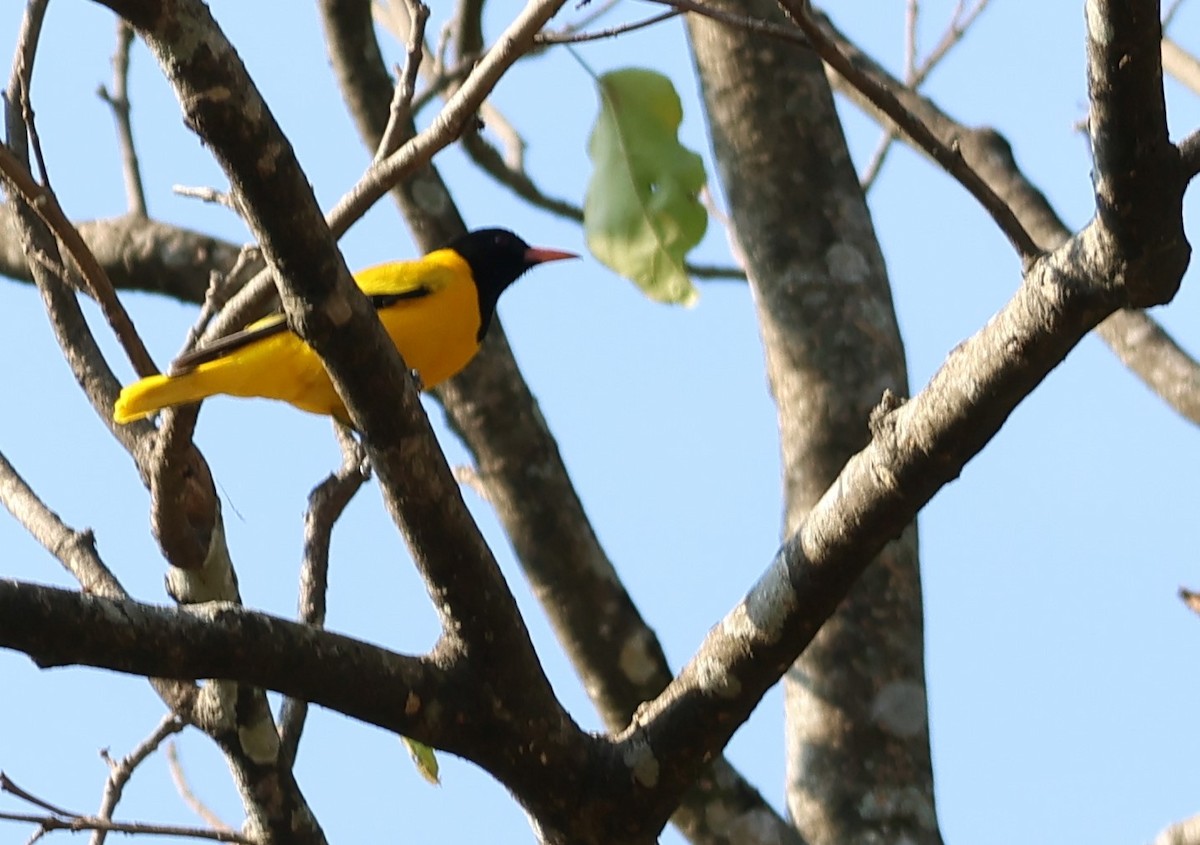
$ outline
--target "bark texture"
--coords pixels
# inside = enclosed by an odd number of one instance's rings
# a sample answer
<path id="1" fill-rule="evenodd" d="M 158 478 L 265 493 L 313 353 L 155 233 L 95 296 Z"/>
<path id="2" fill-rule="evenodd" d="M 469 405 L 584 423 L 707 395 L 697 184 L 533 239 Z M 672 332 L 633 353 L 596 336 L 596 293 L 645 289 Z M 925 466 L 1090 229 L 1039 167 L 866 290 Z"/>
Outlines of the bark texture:
<path id="1" fill-rule="evenodd" d="M 734 230 L 744 255 L 759 315 L 771 388 L 778 405 L 785 492 L 784 536 L 792 535 L 849 458 L 869 441 L 868 417 L 886 390 L 907 394 L 907 376 L 884 263 L 819 59 L 809 50 L 689 16 L 689 31 Z M 854 842 L 879 837 L 925 843 L 939 842 L 934 808 L 924 681 L 922 614 L 915 526 L 882 552 L 786 677 L 788 777 L 788 808 L 802 835 L 812 843 Z M 749 3 L 752 16 L 779 19 L 772 2 Z"/>

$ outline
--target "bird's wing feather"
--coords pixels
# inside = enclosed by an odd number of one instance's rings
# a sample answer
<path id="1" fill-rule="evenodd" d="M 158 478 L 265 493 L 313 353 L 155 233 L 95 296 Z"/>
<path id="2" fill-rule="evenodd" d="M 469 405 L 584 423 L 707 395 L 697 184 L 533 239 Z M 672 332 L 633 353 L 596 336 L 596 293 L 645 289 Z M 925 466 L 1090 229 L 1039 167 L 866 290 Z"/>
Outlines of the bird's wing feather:
<path id="1" fill-rule="evenodd" d="M 270 315 L 252 324 L 246 328 L 217 339 L 201 347 L 182 354 L 171 365 L 171 375 L 180 375 L 194 369 L 202 364 L 218 359 L 255 342 L 289 330 L 284 315 L 280 313 Z M 368 298 L 377 311 L 403 301 L 423 298 L 432 293 L 432 289 L 424 285 L 417 284 L 385 293 L 369 293 Z"/>
<path id="2" fill-rule="evenodd" d="M 182 354 L 171 363 L 170 375 L 180 375 L 192 370 L 204 363 L 223 357 L 256 341 L 288 330 L 283 313 L 269 315 L 245 328 L 214 340 L 206 345 Z"/>

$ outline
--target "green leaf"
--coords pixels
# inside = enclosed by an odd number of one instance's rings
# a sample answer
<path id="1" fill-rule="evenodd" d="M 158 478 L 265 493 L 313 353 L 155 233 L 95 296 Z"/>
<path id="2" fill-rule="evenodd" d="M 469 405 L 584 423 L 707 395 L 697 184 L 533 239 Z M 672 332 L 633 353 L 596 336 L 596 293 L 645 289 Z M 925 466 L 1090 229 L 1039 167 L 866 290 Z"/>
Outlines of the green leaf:
<path id="1" fill-rule="evenodd" d="M 429 746 L 401 735 L 401 739 L 407 748 L 412 759 L 419 773 L 429 782 L 434 785 L 440 785 L 439 772 L 439 765 L 433 749 Z"/>
<path id="2" fill-rule="evenodd" d="M 706 178 L 701 157 L 681 145 L 676 134 L 682 119 L 681 102 L 669 78 L 652 71 L 633 68 L 610 72 L 596 78 L 602 106 L 588 144 L 594 168 L 584 203 L 584 227 L 589 250 L 605 265 L 639 285 L 648 296 L 659 301 L 691 305 L 699 297 L 684 269 L 684 256 L 703 238 L 708 214 L 697 198 Z"/>

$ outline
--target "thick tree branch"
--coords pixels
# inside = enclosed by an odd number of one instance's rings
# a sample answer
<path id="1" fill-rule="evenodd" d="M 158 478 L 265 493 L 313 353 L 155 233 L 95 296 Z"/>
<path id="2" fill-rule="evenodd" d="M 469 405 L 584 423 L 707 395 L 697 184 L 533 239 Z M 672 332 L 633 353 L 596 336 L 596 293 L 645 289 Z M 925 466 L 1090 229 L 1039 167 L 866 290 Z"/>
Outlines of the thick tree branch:
<path id="1" fill-rule="evenodd" d="M 1186 185 L 1177 150 L 1169 141 L 1162 83 L 1160 18 L 1157 0 L 1088 0 L 1086 5 L 1088 78 L 1090 102 L 1089 125 L 1094 162 L 1093 177 L 1098 215 L 1120 251 L 1143 266 L 1148 276 L 1127 287 L 1131 305 L 1142 308 L 1165 303 L 1175 295 L 1188 255 L 1179 210 Z"/>
<path id="2" fill-rule="evenodd" d="M 155 293 L 198 304 L 203 303 L 212 273 L 227 273 L 235 267 L 240 251 L 238 246 L 198 232 L 135 216 L 122 217 L 76 223 L 79 234 L 116 289 Z M 23 281 L 32 281 L 30 266 L 22 249 L 12 205 L 3 203 L 0 207 L 0 275 Z M 239 274 L 233 284 L 244 284 L 246 277 Z"/>
<path id="3" fill-rule="evenodd" d="M 27 654 L 40 666 L 91 665 L 134 674 L 189 680 L 195 678 L 229 679 L 301 697 L 375 725 L 448 749 L 460 749 L 480 717 L 472 708 L 483 702 L 434 661 L 405 656 L 346 637 L 222 602 L 176 609 L 145 604 L 131 599 L 111 599 L 0 578 L 0 644 Z"/>
<path id="4" fill-rule="evenodd" d="M 1131 267 L 1127 257 L 1113 251 L 1110 237 L 1098 220 L 1061 248 L 1034 264 L 1014 298 L 979 332 L 956 348 L 925 389 L 907 403 L 889 394 L 872 419 L 873 441 L 850 461 L 746 598 L 710 634 L 698 653 L 664 694 L 645 707 L 625 740 L 673 754 L 659 774 L 666 781 L 687 778 L 712 747 L 720 747 L 787 665 L 804 649 L 874 555 L 909 522 L 940 487 L 957 476 L 965 464 L 994 436 L 1013 409 L 1124 296 L 1122 281 L 1134 280 L 1157 289 L 1171 283 L 1142 276 L 1151 268 L 1171 265 L 1156 260 Z"/>

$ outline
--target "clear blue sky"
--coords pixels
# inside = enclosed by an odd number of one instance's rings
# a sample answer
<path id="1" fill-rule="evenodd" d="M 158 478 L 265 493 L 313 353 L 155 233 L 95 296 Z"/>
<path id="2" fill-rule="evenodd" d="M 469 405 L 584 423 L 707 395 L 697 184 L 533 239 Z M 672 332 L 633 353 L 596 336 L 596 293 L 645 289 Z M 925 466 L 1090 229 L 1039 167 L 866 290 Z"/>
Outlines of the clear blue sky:
<path id="1" fill-rule="evenodd" d="M 1174 596 L 1181 583 L 1200 587 L 1195 484 L 1200 464 L 1195 431 L 1129 375 L 1099 341 L 1088 338 L 1019 409 L 992 444 L 920 516 L 932 733 L 940 820 L 948 842 L 1077 841 L 1121 845 L 1149 841 L 1163 825 L 1200 810 L 1199 737 L 1194 724 L 1200 623 Z M 506 295 L 499 312 L 601 539 L 677 666 L 768 563 L 781 531 L 777 438 L 749 296 L 737 282 L 707 282 L 694 310 L 656 306 L 591 260 L 539 269 Z M 68 524 L 95 529 L 100 553 L 137 598 L 164 603 L 163 563 L 148 530 L 147 498 L 129 461 L 95 419 L 57 353 L 35 292 L 21 284 L 0 285 L 0 383 L 9 407 L 0 417 L 0 449 Z M 1082 3 L 995 3 L 928 88 L 953 115 L 1006 133 L 1021 165 L 1073 228 L 1085 223 L 1092 211 L 1086 143 L 1075 127 L 1085 110 Z M 898 148 L 870 197 L 874 220 L 888 260 L 914 390 L 1007 299 L 1018 283 L 1018 264 L 1002 236 L 959 187 L 919 157 Z M 484 772 L 443 755 L 443 786 L 423 784 L 394 736 L 318 710 L 302 745 L 298 776 L 332 842 L 374 841 L 380 832 L 418 842 L 529 841 L 523 814 Z M 307 491 L 339 462 L 327 422 L 268 403 L 219 399 L 206 404 L 197 435 L 225 495 L 227 528 L 246 604 L 285 616 L 294 613 L 301 521 Z M 96 750 L 124 754 L 156 724 L 164 709 L 143 681 L 79 668 L 39 672 L 21 655 L 0 651 L 0 766 L 21 785 L 66 808 L 94 811 L 106 771 Z M 78 219 L 118 215 L 125 208 L 110 115 L 93 91 L 110 77 L 112 19 L 94 4 L 61 0 L 50 7 L 33 98 L 53 182 L 68 213 Z M 331 81 L 313 3 L 211 3 L 292 141 L 326 209 L 357 179 L 368 160 Z M 421 652 L 437 635 L 434 615 L 373 485 L 360 493 L 335 535 L 329 627 L 403 651 Z M 548 190 L 580 202 L 587 175 L 585 143 L 596 106 L 588 78 L 564 51 L 523 64 L 502 82 L 494 100 L 527 136 L 529 168 Z M 246 231 L 229 212 L 171 194 L 172 184 L 224 186 L 223 176 L 181 121 L 178 106 L 145 49 L 137 47 L 131 84 L 136 135 L 153 216 L 240 242 Z M 680 23 L 580 49 L 596 70 L 643 64 L 671 75 L 685 99 L 684 142 L 710 156 Z M 516 203 L 450 150 L 438 159 L 471 226 L 508 223 L 532 242 L 583 251 L 577 229 Z M 773 692 L 735 738 L 729 756 L 777 807 L 782 806 L 783 765 L 779 696 Z M 528 592 L 487 504 L 466 494 L 511 579 L 555 685 L 581 723 L 599 725 Z M 835 21 L 893 68 L 901 61 L 904 2 L 853 0 L 836 5 Z M 393 207 L 384 201 L 341 243 L 352 268 L 409 254 L 413 249 Z M 240 824 L 240 806 L 218 755 L 203 737 L 189 732 L 179 744 L 194 790 L 227 820 Z M 119 818 L 194 823 L 156 757 L 142 767 L 121 804 Z M 195 314 L 191 307 L 133 294 L 125 300 L 160 365 L 175 354 Z M 53 560 L 6 516 L 0 516 L 1 575 L 74 586 Z M 1155 315 L 1200 354 L 1196 284 L 1190 273 L 1176 302 Z M 1168 94 L 1176 138 L 1200 123 L 1195 97 L 1171 84 Z M 878 132 L 849 106 L 842 109 L 856 159 L 865 164 Z M 727 264 L 725 235 L 714 223 L 696 259 Z M 931 45 L 954 3 L 926 2 L 925 46 Z M 0 5 L 2 50 L 12 50 L 21 3 Z M 5 823 L 0 842 L 24 841 L 26 830 Z M 460 445 L 441 432 L 452 462 L 466 460 Z M 1175 31 L 1186 34 L 1198 19 L 1184 11 Z M 489 35 L 499 30 L 501 4 L 492 4 Z M 630 19 L 655 8 L 630 3 Z"/>

